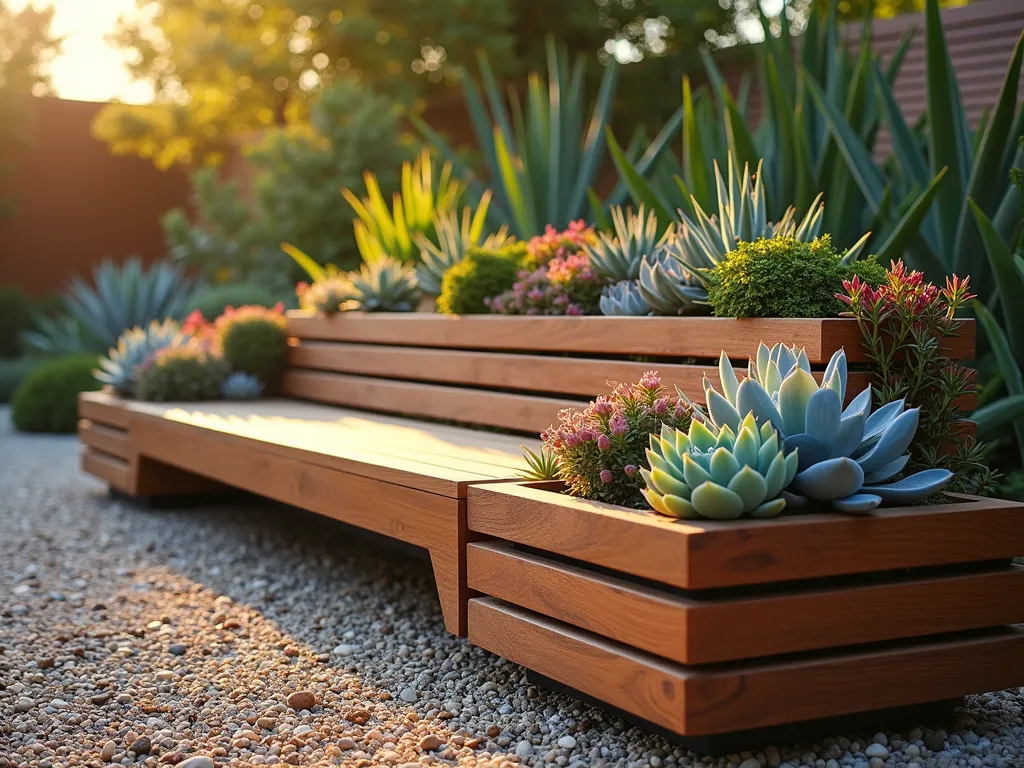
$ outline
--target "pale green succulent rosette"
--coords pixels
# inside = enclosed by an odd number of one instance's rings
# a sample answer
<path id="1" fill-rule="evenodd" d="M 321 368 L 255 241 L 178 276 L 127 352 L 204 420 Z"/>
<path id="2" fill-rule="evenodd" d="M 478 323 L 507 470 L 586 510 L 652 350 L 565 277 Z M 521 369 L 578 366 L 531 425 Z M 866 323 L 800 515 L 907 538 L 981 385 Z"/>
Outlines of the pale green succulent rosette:
<path id="1" fill-rule="evenodd" d="M 651 308 L 640 291 L 638 281 L 621 281 L 611 286 L 606 286 L 602 291 L 599 305 L 602 314 L 612 316 L 645 316 L 651 313 Z"/>
<path id="2" fill-rule="evenodd" d="M 122 333 L 115 347 L 109 349 L 106 357 L 99 360 L 99 369 L 95 373 L 96 379 L 101 383 L 110 387 L 119 395 L 134 396 L 136 381 L 135 373 L 138 367 L 152 355 L 165 348 L 183 346 L 189 343 L 189 337 L 182 333 L 177 322 L 169 319 L 162 322 L 152 321 L 144 328 L 137 326 Z"/>
<path id="3" fill-rule="evenodd" d="M 779 344 L 771 349 L 762 343 L 748 367 L 748 376 L 741 383 L 723 352 L 719 366 L 722 394 L 713 388 L 706 378 L 704 382 L 708 412 L 713 425 L 732 428 L 741 423 L 740 413 L 753 414 L 758 424 L 770 424 L 781 436 L 783 451 L 799 451 L 798 472 L 786 494 L 793 506 L 809 499 L 827 502 L 840 511 L 862 513 L 885 503 L 914 503 L 942 489 L 952 478 L 952 472 L 939 468 L 922 471 L 886 484 L 903 470 L 910 458 L 907 453 L 919 423 L 919 408 L 906 409 L 903 400 L 891 402 L 872 412 L 872 393 L 870 385 L 842 409 L 846 393 L 847 363 L 843 349 L 833 355 L 819 384 L 813 377 L 805 352 Z"/>
<path id="4" fill-rule="evenodd" d="M 641 491 L 655 512 L 684 519 L 734 520 L 742 517 L 769 518 L 777 516 L 786 506 L 786 500 L 779 495 L 791 483 L 797 471 L 799 453 L 795 450 L 787 456 L 782 452 L 777 432 L 768 424 L 759 428 L 753 415 L 749 414 L 738 425 L 736 430 L 724 425 L 715 433 L 698 420 L 692 421 L 688 434 L 665 426 L 660 435 L 652 435 L 647 457 L 651 469 L 640 469 L 647 487 Z"/>
<path id="5" fill-rule="evenodd" d="M 373 262 L 362 266 L 359 271 L 351 273 L 349 292 L 345 298 L 350 302 L 349 308 L 369 312 L 379 311 L 400 312 L 410 312 L 415 309 L 420 295 L 414 269 L 410 266 L 388 256 L 384 256 Z"/>
<path id="6" fill-rule="evenodd" d="M 599 231 L 594 242 L 585 243 L 583 247 L 593 269 L 599 276 L 616 281 L 636 280 L 639 276 L 640 265 L 643 257 L 657 249 L 672 235 L 673 227 L 669 227 L 660 239 L 657 235 L 658 223 L 653 211 L 645 211 L 645 207 L 641 204 L 636 214 L 617 206 L 611 209 L 614 236 Z"/>

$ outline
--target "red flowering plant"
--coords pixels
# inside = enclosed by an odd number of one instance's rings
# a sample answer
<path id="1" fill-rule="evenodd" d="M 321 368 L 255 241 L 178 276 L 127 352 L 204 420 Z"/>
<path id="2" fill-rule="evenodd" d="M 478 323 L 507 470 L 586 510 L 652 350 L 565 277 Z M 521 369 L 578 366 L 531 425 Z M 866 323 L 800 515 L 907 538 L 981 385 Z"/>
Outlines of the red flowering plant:
<path id="1" fill-rule="evenodd" d="M 594 231 L 581 220 L 571 224 L 567 230 L 559 232 L 549 225 L 544 235 L 532 238 L 528 245 L 528 251 L 525 263 L 527 268 L 519 272 L 518 279 L 511 289 L 484 301 L 492 312 L 498 314 L 551 315 L 576 315 L 599 314 L 601 290 L 605 282 L 592 268 L 582 245 L 594 239 Z"/>
<path id="2" fill-rule="evenodd" d="M 667 393 L 657 372 L 651 371 L 644 374 L 637 384 L 617 384 L 609 395 L 599 397 L 583 410 L 565 409 L 558 413 L 558 424 L 551 426 L 540 435 L 543 442 L 542 453 L 553 457 L 558 475 L 572 495 L 627 507 L 643 509 L 647 507 L 640 490 L 644 486 L 639 468 L 649 468 L 644 455 L 652 434 L 660 432 L 663 424 L 686 431 L 691 421 L 691 409 L 682 399 Z"/>
<path id="3" fill-rule="evenodd" d="M 878 405 L 904 398 L 908 405 L 921 408 L 921 419 L 910 452 L 909 471 L 939 467 L 948 468 L 956 474 L 956 488 L 973 492 L 984 492 L 995 478 L 983 461 L 984 446 L 963 430 L 960 398 L 976 393 L 975 371 L 959 364 L 944 353 L 943 342 L 957 334 L 963 323 L 956 318 L 956 312 L 975 296 L 970 293 L 970 278 L 947 277 L 944 289 L 925 281 L 922 272 L 908 270 L 901 260 L 892 262 L 885 281 L 876 290 L 856 277 L 843 283 L 845 291 L 836 297 L 850 308 L 842 314 L 857 319 L 873 378 L 873 389 Z"/>

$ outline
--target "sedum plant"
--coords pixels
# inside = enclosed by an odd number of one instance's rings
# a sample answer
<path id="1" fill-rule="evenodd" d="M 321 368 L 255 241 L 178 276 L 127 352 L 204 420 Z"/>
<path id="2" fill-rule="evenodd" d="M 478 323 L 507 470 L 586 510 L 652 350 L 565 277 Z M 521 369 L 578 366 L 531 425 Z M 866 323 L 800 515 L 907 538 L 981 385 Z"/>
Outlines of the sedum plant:
<path id="1" fill-rule="evenodd" d="M 553 258 L 548 264 L 530 272 L 522 271 L 510 290 L 484 301 L 492 312 L 500 314 L 547 315 L 564 315 L 573 316 L 598 314 L 603 282 L 594 272 L 586 255 L 581 252 Z"/>
<path id="2" fill-rule="evenodd" d="M 188 344 L 180 347 L 166 348 L 155 353 L 138 370 L 138 397 L 143 400 L 159 402 L 213 400 L 219 396 L 222 383 L 228 373 L 228 365 L 223 359 L 212 354 L 199 344 Z"/>
<path id="3" fill-rule="evenodd" d="M 106 357 L 99 359 L 99 369 L 94 372 L 97 380 L 121 396 L 132 397 L 136 392 L 138 367 L 160 350 L 184 346 L 189 342 L 188 336 L 183 333 L 177 322 L 170 320 L 159 322 L 154 320 L 144 327 L 137 326 L 122 333 L 115 346 L 109 349 Z"/>
<path id="4" fill-rule="evenodd" d="M 541 434 L 543 446 L 556 459 L 559 477 L 573 496 L 639 509 L 644 507 L 640 470 L 646 467 L 645 451 L 651 434 L 660 433 L 664 426 L 687 430 L 691 419 L 691 408 L 680 399 L 667 394 L 656 371 L 644 373 L 637 384 L 617 384 L 611 394 L 599 397 L 582 410 L 566 409 L 559 412 L 558 422 Z"/>
<path id="5" fill-rule="evenodd" d="M 264 391 L 263 383 L 255 376 L 249 373 L 239 371 L 229 374 L 220 384 L 220 394 L 224 399 L 237 401 L 258 399 Z"/>
<path id="6" fill-rule="evenodd" d="M 640 287 L 638 280 L 618 282 L 611 286 L 606 286 L 602 291 L 599 303 L 600 312 L 604 315 L 635 316 L 644 316 L 651 313 L 652 308 L 645 299 Z"/>
<path id="7" fill-rule="evenodd" d="M 528 257 L 527 247 L 524 243 L 514 242 L 493 250 L 471 249 L 463 260 L 450 269 L 443 278 L 442 289 L 437 301 L 437 311 L 446 314 L 483 314 L 489 312 L 487 300 L 508 290 L 514 285 Z"/>
<path id="8" fill-rule="evenodd" d="M 787 505 L 781 493 L 793 481 L 798 465 L 798 450 L 791 451 L 788 456 L 783 452 L 778 434 L 769 423 L 758 426 L 751 412 L 734 428 L 723 424 L 715 434 L 702 421 L 694 420 L 687 432 L 663 426 L 660 436 L 652 434 L 646 456 L 652 468 L 640 470 L 646 486 L 641 492 L 655 511 L 675 518 L 729 520 L 743 517 L 768 518 L 777 516 Z"/>
<path id="9" fill-rule="evenodd" d="M 641 204 L 636 214 L 630 209 L 623 210 L 619 205 L 611 209 L 614 236 L 604 232 L 597 233 L 596 242 L 584 244 L 584 249 L 596 274 L 610 281 L 620 281 L 635 280 L 639 277 L 640 265 L 644 256 L 652 252 L 672 235 L 671 227 L 658 238 L 658 223 L 655 215 Z"/>
<path id="10" fill-rule="evenodd" d="M 416 267 L 418 287 L 424 295 L 435 297 L 441 293 L 441 284 L 445 272 L 460 261 L 470 249 L 478 247 L 489 250 L 500 247 L 508 241 L 507 226 L 503 224 L 498 231 L 482 238 L 491 196 L 489 189 L 481 199 L 475 212 L 467 205 L 463 210 L 461 219 L 454 209 L 436 213 L 433 222 L 436 243 L 421 233 L 416 234 L 414 239 L 420 250 L 420 262 Z"/>
<path id="11" fill-rule="evenodd" d="M 342 189 L 343 195 L 358 217 L 354 225 L 356 244 L 364 262 L 373 263 L 387 255 L 403 263 L 414 261 L 420 250 L 415 240 L 418 234 L 433 239 L 435 215 L 455 208 L 463 191 L 462 184 L 452 179 L 452 165 L 445 163 L 436 179 L 429 150 L 425 149 L 413 163 L 403 163 L 401 177 L 401 191 L 394 195 L 390 210 L 374 175 L 368 172 L 363 175 L 368 196 L 361 199 L 349 189 Z"/>
<path id="12" fill-rule="evenodd" d="M 706 378 L 704 384 L 708 413 L 714 426 L 737 429 L 743 414 L 753 413 L 759 424 L 769 423 L 778 431 L 786 451 L 799 450 L 799 465 L 791 490 L 791 502 L 798 505 L 809 499 L 831 502 L 839 511 L 866 512 L 883 503 L 910 503 L 924 499 L 942 489 L 952 478 L 952 472 L 943 468 L 928 469 L 888 483 L 902 471 L 911 457 L 907 452 L 919 424 L 920 408 L 906 409 L 903 399 L 887 403 L 872 413 L 872 390 L 870 384 L 843 409 L 846 392 L 847 364 L 844 350 L 837 351 L 830 360 L 820 385 L 813 379 L 805 352 L 779 344 L 770 349 L 762 343 L 749 363 L 747 378 L 740 383 L 731 364 L 723 352 L 718 368 L 723 392 L 717 392 Z"/>

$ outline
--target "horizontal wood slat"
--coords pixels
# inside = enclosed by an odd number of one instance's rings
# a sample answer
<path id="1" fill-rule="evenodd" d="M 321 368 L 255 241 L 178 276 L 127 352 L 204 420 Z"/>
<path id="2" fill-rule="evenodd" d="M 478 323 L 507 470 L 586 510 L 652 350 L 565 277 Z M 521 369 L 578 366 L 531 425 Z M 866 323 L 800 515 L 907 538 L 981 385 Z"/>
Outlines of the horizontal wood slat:
<path id="1" fill-rule="evenodd" d="M 511 483 L 472 486 L 468 495 L 468 522 L 470 530 L 684 589 L 704 589 L 816 578 L 1016 557 L 1024 553 L 1024 530 L 1020 505 L 1010 501 L 953 495 L 954 504 L 880 509 L 859 517 L 837 513 L 789 514 L 772 520 L 712 521 L 683 521 L 571 497 L 551 490 L 559 484 Z"/>
<path id="2" fill-rule="evenodd" d="M 135 493 L 134 477 L 130 463 L 119 457 L 104 453 L 94 448 L 84 447 L 81 456 L 81 467 L 84 472 L 105 481 L 115 488 L 130 495 Z"/>
<path id="3" fill-rule="evenodd" d="M 674 664 L 490 598 L 473 598 L 468 605 L 470 642 L 644 719 L 684 735 L 706 735 L 934 701 L 1024 684 L 1024 633 L 1016 628 L 790 658 L 773 663 L 740 662 L 701 669 Z"/>
<path id="4" fill-rule="evenodd" d="M 362 408 L 456 421 L 468 424 L 484 424 L 518 431 L 538 433 L 556 421 L 559 409 L 580 406 L 580 401 L 479 390 L 468 390 L 448 386 L 377 379 L 330 373 L 319 373 L 290 368 L 283 377 L 283 393 L 290 397 Z"/>
<path id="5" fill-rule="evenodd" d="M 474 590 L 636 648 L 683 664 L 702 664 L 959 631 L 1024 622 L 1024 567 L 1005 567 L 959 574 L 902 579 L 883 583 L 845 584 L 740 596 L 684 596 L 550 559 L 538 554 L 515 550 L 506 542 L 469 543 L 467 555 L 468 587 Z"/>
<path id="6" fill-rule="evenodd" d="M 129 461 L 132 455 L 130 436 L 127 430 L 112 427 L 85 419 L 79 421 L 78 430 L 78 436 L 82 443 L 103 452 Z"/>
<path id="7" fill-rule="evenodd" d="M 97 423 L 117 427 L 121 429 L 128 429 L 130 422 L 130 411 L 122 406 L 123 400 L 101 392 L 88 392 L 79 394 L 78 403 L 79 417 Z"/>

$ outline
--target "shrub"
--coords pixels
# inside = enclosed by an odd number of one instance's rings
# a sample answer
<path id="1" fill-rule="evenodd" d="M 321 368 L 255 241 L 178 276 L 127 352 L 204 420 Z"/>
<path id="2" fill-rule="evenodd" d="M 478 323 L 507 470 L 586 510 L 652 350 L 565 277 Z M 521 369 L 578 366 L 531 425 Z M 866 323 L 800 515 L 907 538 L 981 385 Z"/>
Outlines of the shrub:
<path id="1" fill-rule="evenodd" d="M 98 390 L 101 386 L 92 373 L 97 363 L 97 357 L 91 354 L 77 354 L 46 362 L 26 377 L 11 398 L 11 417 L 15 428 L 22 431 L 68 433 L 76 431 L 78 417 L 78 396 L 81 392 Z"/>
<path id="2" fill-rule="evenodd" d="M 524 264 L 525 269 L 534 270 L 547 264 L 557 257 L 566 257 L 584 250 L 585 245 L 592 245 L 597 243 L 597 238 L 592 228 L 587 225 L 582 219 L 570 223 L 567 229 L 560 231 L 551 225 L 547 225 L 544 234 L 535 236 L 529 240 L 527 245 L 528 255 Z"/>
<path id="3" fill-rule="evenodd" d="M 527 253 L 527 247 L 521 243 L 515 243 L 496 250 L 473 249 L 466 254 L 465 258 L 446 273 L 442 281 L 442 290 L 437 302 L 438 311 L 448 314 L 476 314 L 488 312 L 486 300 L 510 289 L 516 281 L 520 268 Z"/>
<path id="4" fill-rule="evenodd" d="M 197 343 L 185 346 L 164 349 L 157 352 L 139 368 L 137 375 L 137 394 L 140 399 L 157 402 L 211 400 L 219 397 L 221 385 L 229 370 L 224 360 L 210 353 Z"/>
<path id="5" fill-rule="evenodd" d="M 485 302 L 492 312 L 504 314 L 553 315 L 591 315 L 600 313 L 600 301 L 602 288 L 606 281 L 595 274 L 585 253 L 572 253 L 564 257 L 560 256 L 553 258 L 548 265 L 531 272 L 520 271 L 519 279 L 511 289 Z"/>
<path id="6" fill-rule="evenodd" d="M 14 286 L 0 286 L 0 358 L 11 357 L 15 356 L 19 350 L 17 341 L 21 333 L 32 325 L 33 312 L 31 302 L 20 289 Z"/>
<path id="7" fill-rule="evenodd" d="M 280 307 L 269 309 L 258 307 L 247 306 L 236 309 L 228 309 L 215 323 L 214 329 L 216 349 L 221 352 L 231 371 L 251 374 L 269 387 L 278 377 L 286 363 L 288 348 L 287 325 Z"/>
<path id="8" fill-rule="evenodd" d="M 874 259 L 868 258 L 845 265 L 832 247 L 830 236 L 824 235 L 809 243 L 786 237 L 771 238 L 742 243 L 712 270 L 708 273 L 711 283 L 708 293 L 708 300 L 716 316 L 739 317 L 789 317 L 806 318 L 835 316 L 844 308 L 835 295 L 842 290 L 843 281 L 857 274 L 868 284 L 877 285 L 885 280 L 885 270 Z"/>
<path id="9" fill-rule="evenodd" d="M 203 288 L 194 295 L 188 306 L 189 312 L 199 311 L 205 319 L 211 321 L 222 315 L 227 307 L 254 306 L 272 307 L 281 300 L 281 296 L 262 285 L 251 283 L 232 283 Z"/>
<path id="10" fill-rule="evenodd" d="M 559 477 L 565 482 L 571 494 L 593 500 L 634 508 L 647 507 L 641 492 L 643 485 L 640 468 L 649 469 L 646 454 L 651 434 L 660 433 L 663 424 L 686 432 L 691 422 L 691 410 L 682 400 L 666 392 L 656 371 L 644 373 L 638 384 L 618 384 L 610 395 L 599 397 L 583 410 L 565 409 L 558 414 L 559 423 L 548 428 L 541 436 L 544 446 L 557 460 Z"/>
<path id="11" fill-rule="evenodd" d="M 35 370 L 46 362 L 46 358 L 25 356 L 11 359 L 0 359 L 0 403 L 7 403 L 23 380 Z"/>

